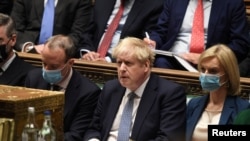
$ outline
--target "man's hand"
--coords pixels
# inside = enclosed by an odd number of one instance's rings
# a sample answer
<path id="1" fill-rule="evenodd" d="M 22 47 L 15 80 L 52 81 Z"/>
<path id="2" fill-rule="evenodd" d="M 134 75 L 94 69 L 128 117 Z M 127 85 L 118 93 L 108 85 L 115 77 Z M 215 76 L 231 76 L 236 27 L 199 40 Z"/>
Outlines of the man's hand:
<path id="1" fill-rule="evenodd" d="M 144 38 L 143 40 L 148 44 L 151 49 L 155 49 L 156 47 L 156 42 L 148 38 Z"/>
<path id="2" fill-rule="evenodd" d="M 82 58 L 83 60 L 92 61 L 97 61 L 108 62 L 104 59 L 106 58 L 100 58 L 100 54 L 92 51 L 90 52 L 89 52 L 83 55 Z"/>
<path id="3" fill-rule="evenodd" d="M 199 61 L 200 54 L 196 53 L 182 53 L 177 55 L 181 56 L 180 57 L 188 61 L 188 62 L 192 62 L 190 63 L 197 65 L 198 63 L 198 59 Z"/>

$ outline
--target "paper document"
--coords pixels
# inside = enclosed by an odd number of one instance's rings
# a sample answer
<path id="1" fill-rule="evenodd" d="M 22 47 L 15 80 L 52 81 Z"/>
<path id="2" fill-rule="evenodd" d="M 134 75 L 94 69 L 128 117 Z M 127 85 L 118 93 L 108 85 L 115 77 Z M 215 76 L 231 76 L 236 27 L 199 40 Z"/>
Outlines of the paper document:
<path id="1" fill-rule="evenodd" d="M 184 59 L 180 57 L 176 54 L 175 54 L 172 52 L 168 51 L 158 50 L 154 49 L 153 52 L 154 50 L 155 54 L 167 56 L 172 57 L 174 57 L 177 62 L 182 65 L 185 69 L 191 72 L 198 72 L 198 70 L 192 66 L 189 62 Z"/>

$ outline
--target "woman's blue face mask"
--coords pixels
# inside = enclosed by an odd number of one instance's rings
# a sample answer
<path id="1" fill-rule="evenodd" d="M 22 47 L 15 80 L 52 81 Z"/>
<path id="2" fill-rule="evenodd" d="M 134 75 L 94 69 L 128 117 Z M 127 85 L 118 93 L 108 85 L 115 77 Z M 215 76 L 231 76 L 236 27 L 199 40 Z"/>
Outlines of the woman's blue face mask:
<path id="1" fill-rule="evenodd" d="M 224 75 L 225 74 L 219 75 L 209 74 L 201 73 L 199 79 L 203 90 L 212 91 L 216 90 L 225 83 L 221 84 L 220 81 L 220 77 Z"/>
<path id="2" fill-rule="evenodd" d="M 61 81 L 63 77 L 61 73 L 61 71 L 65 68 L 66 64 L 63 68 L 55 70 L 47 70 L 43 67 L 42 71 L 42 75 L 45 81 L 46 81 L 51 84 L 55 84 Z"/>

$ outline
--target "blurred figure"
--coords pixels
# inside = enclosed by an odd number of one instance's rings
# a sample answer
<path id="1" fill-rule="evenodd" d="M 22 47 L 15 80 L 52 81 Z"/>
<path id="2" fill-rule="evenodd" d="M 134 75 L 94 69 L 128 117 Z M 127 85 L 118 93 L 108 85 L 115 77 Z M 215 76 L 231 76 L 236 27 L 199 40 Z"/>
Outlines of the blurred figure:
<path id="1" fill-rule="evenodd" d="M 131 37 L 124 38 L 114 49 L 112 56 L 116 58 L 117 64 L 118 79 L 107 81 L 104 86 L 97 105 L 92 122 L 83 140 L 108 141 L 112 141 L 116 140 L 120 141 L 124 140 L 126 141 L 130 140 L 143 141 L 153 140 L 174 141 L 184 141 L 186 122 L 185 114 L 186 112 L 186 96 L 184 87 L 180 85 L 151 73 L 151 69 L 153 65 L 154 58 L 154 54 L 152 51 L 144 41 L 140 39 Z M 128 114 L 129 118 L 123 116 Z M 128 129 L 125 131 L 122 129 Z M 126 112 L 130 111 L 129 114 Z"/>
<path id="2" fill-rule="evenodd" d="M 8 15 L 2 14 L 0 12 L 0 84 L 10 85 L 15 86 L 24 86 L 25 79 L 28 72 L 29 71 L 35 68 L 35 67 L 21 59 L 14 51 L 13 48 L 16 43 L 17 34 L 16 31 L 14 21 Z"/>
<path id="3" fill-rule="evenodd" d="M 75 52 L 73 41 L 69 36 L 55 35 L 50 38 L 44 45 L 44 47 L 41 52 L 43 67 L 42 69 L 40 68 L 30 71 L 27 77 L 25 85 L 26 87 L 33 88 L 49 90 L 65 91 L 64 117 L 63 121 L 64 131 L 64 141 L 82 141 L 82 137 L 86 131 L 91 121 L 98 98 L 100 92 L 100 88 L 97 85 L 86 78 L 72 68 L 74 61 L 73 57 Z"/>
<path id="4" fill-rule="evenodd" d="M 94 13 L 91 24 L 89 25 L 88 34 L 84 35 L 83 40 L 84 44 L 82 48 L 81 47 L 81 52 L 80 57 L 84 60 L 96 61 L 115 62 L 111 56 L 112 52 L 112 48 L 118 44 L 119 40 L 129 36 L 132 37 L 136 37 L 142 39 L 145 37 L 145 31 L 153 30 L 155 27 L 159 16 L 162 10 L 163 6 L 163 0 L 102 0 L 95 0 L 94 9 Z M 119 12 L 120 7 L 124 8 L 121 18 L 118 20 L 118 24 L 115 26 L 111 26 L 116 16 Z M 103 51 L 100 51 L 103 46 L 103 44 L 107 46 L 107 50 Z M 112 29 L 114 29 L 114 33 L 110 33 Z M 108 36 L 111 38 L 107 39 L 107 37 Z M 110 41 L 112 43 L 107 43 Z"/>
<path id="5" fill-rule="evenodd" d="M 249 50 L 248 56 L 239 64 L 240 76 L 243 77 L 250 77 L 250 52 Z"/>
<path id="6" fill-rule="evenodd" d="M 228 46 L 222 44 L 218 44 L 209 48 L 201 54 L 198 63 L 198 68 L 200 72 L 200 82 L 203 90 L 209 92 L 208 94 L 203 96 L 191 99 L 188 104 L 187 111 L 187 124 L 186 137 L 186 141 L 204 141 L 208 139 L 207 135 L 208 131 L 208 125 L 213 124 L 225 125 L 226 124 L 232 124 L 237 114 L 241 111 L 249 107 L 249 103 L 247 100 L 240 98 L 240 78 L 237 60 L 234 54 Z"/>
<path id="7" fill-rule="evenodd" d="M 178 55 L 193 65 L 196 66 L 198 62 L 200 54 L 205 50 L 214 45 L 220 43 L 225 44 L 235 53 L 238 63 L 245 59 L 247 55 L 250 45 L 246 12 L 245 6 L 243 0 L 205 0 L 166 0 L 164 5 L 164 9 L 158 20 L 157 29 L 150 33 L 150 40 L 145 38 L 144 40 L 149 44 L 157 49 L 161 50 L 170 51 Z M 174 63 L 173 58 L 157 55 L 155 63 L 155 67 L 175 69 L 183 69 Z M 201 17 L 196 17 L 196 10 L 199 7 L 202 6 L 202 10 L 200 10 L 201 13 L 197 15 L 204 15 Z M 200 26 L 195 24 L 200 21 L 201 21 Z M 198 35 L 195 38 L 194 35 Z"/>
<path id="8" fill-rule="evenodd" d="M 40 52 L 42 49 L 44 43 L 40 39 L 45 37 L 45 42 L 50 36 L 40 35 L 42 29 L 45 26 L 51 25 L 52 30 L 50 34 L 53 35 L 62 34 L 70 36 L 73 40 L 76 47 L 81 46 L 80 44 L 81 36 L 85 31 L 89 23 L 91 14 L 92 1 L 88 0 L 54 0 L 53 7 L 55 8 L 49 10 L 48 14 L 45 16 L 43 16 L 47 5 L 50 0 L 15 0 L 13 8 L 11 15 L 13 19 L 16 23 L 18 34 L 17 43 L 15 47 L 16 51 L 35 52 L 41 53 Z M 53 20 L 49 21 L 42 22 L 44 17 L 45 18 L 52 15 Z M 33 49 L 35 45 L 36 50 Z"/>

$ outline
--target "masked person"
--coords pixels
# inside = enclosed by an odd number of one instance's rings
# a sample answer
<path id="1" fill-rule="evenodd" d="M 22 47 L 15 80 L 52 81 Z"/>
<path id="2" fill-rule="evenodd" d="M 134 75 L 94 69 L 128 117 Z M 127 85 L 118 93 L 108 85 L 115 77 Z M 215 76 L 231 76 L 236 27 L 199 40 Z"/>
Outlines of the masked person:
<path id="1" fill-rule="evenodd" d="M 82 137 L 84 134 L 92 118 L 99 94 L 101 90 L 96 84 L 92 82 L 88 79 L 72 68 L 74 61 L 73 57 L 75 52 L 73 41 L 69 36 L 55 35 L 48 39 L 43 48 L 41 52 L 43 67 L 30 71 L 27 77 L 25 84 L 26 87 L 35 88 L 39 89 L 64 91 L 65 93 L 64 115 L 63 120 L 64 141 L 82 141 Z"/>
<path id="2" fill-rule="evenodd" d="M 240 98 L 240 78 L 237 60 L 234 54 L 228 46 L 221 44 L 217 44 L 208 49 L 202 53 L 199 59 L 198 64 L 198 69 L 200 73 L 200 82 L 203 90 L 208 92 L 208 94 L 203 96 L 191 99 L 188 104 L 187 109 L 187 120 L 186 141 L 203 141 L 208 140 L 208 125 L 213 124 L 223 125 L 228 124 L 232 124 L 237 114 L 241 111 L 249 107 L 249 101 Z"/>
<path id="3" fill-rule="evenodd" d="M 35 68 L 35 67 L 21 59 L 14 51 L 13 48 L 16 42 L 16 38 L 17 36 L 14 22 L 13 22 L 12 18 L 7 15 L 3 14 L 0 13 L 0 84 L 15 86 L 24 86 L 24 82 L 27 74 L 30 70 Z"/>

